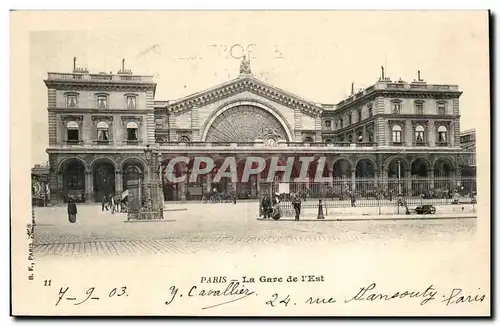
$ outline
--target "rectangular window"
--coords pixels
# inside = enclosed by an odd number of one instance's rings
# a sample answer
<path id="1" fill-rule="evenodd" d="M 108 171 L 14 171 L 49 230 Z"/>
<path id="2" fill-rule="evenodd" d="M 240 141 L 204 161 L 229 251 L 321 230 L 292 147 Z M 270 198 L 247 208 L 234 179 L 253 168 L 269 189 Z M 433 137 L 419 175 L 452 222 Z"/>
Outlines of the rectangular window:
<path id="1" fill-rule="evenodd" d="M 127 99 L 127 108 L 131 110 L 137 109 L 136 108 L 136 97 L 134 96 L 128 96 Z"/>
<path id="2" fill-rule="evenodd" d="M 425 114 L 424 113 L 423 103 L 419 102 L 421 103 L 416 103 L 415 106 L 416 114 L 421 115 Z"/>
<path id="3" fill-rule="evenodd" d="M 401 102 L 394 102 L 393 105 L 393 111 L 392 109 L 393 114 L 400 114 L 401 112 Z"/>
<path id="4" fill-rule="evenodd" d="M 362 120 L 362 110 L 360 109 L 359 108 L 357 112 L 358 118 L 358 122 Z"/>
<path id="5" fill-rule="evenodd" d="M 77 108 L 77 95 L 68 95 L 67 98 L 67 108 Z"/>
<path id="6" fill-rule="evenodd" d="M 393 135 L 392 136 L 393 142 L 397 143 L 401 142 L 401 131 L 393 131 Z"/>
<path id="7" fill-rule="evenodd" d="M 446 115 L 446 104 L 444 103 L 438 103 L 438 115 Z"/>
<path id="8" fill-rule="evenodd" d="M 348 124 L 351 125 L 352 123 L 352 114 L 351 112 L 348 116 Z"/>
<path id="9" fill-rule="evenodd" d="M 108 107 L 107 104 L 107 96 L 105 95 L 99 95 L 97 98 L 97 108 L 100 109 L 106 109 Z"/>
<path id="10" fill-rule="evenodd" d="M 155 121 L 156 128 L 162 128 L 163 126 L 163 119 L 161 118 L 156 118 Z"/>
<path id="11" fill-rule="evenodd" d="M 67 131 L 67 140 L 70 141 L 78 141 L 79 139 L 79 130 L 69 129 Z"/>
<path id="12" fill-rule="evenodd" d="M 373 115 L 373 108 L 371 105 L 368 109 L 369 117 L 372 117 Z"/>
<path id="13" fill-rule="evenodd" d="M 127 140 L 130 141 L 136 141 L 138 140 L 137 135 L 137 129 L 135 128 L 127 128 Z"/>

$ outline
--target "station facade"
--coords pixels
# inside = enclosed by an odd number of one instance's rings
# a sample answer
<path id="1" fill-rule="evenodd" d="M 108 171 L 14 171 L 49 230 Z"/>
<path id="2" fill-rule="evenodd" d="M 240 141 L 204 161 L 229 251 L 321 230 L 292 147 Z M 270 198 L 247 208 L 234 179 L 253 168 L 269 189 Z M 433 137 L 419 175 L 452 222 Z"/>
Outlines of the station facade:
<path id="1" fill-rule="evenodd" d="M 266 83 L 253 76 L 249 62 L 243 59 L 238 76 L 234 79 L 177 100 L 159 100 L 155 98 L 156 84 L 152 76 L 135 75 L 123 66 L 116 74 L 100 73 L 94 74 L 75 66 L 71 73 L 49 73 L 45 83 L 48 93 L 49 145 L 49 187 L 52 198 L 61 202 L 70 197 L 80 201 L 100 201 L 104 195 L 120 193 L 126 189 L 128 180 L 139 179 L 146 181 L 151 172 L 144 151 L 147 145 L 157 147 L 161 153 L 163 189 L 166 200 L 198 199 L 214 188 L 221 192 L 236 192 L 237 198 L 255 198 L 259 196 L 261 181 L 267 178 L 268 169 L 250 177 L 247 182 L 233 182 L 226 178 L 214 183 L 212 179 L 227 156 L 236 157 L 239 176 L 247 156 L 261 157 L 267 162 L 278 156 L 280 164 L 291 157 L 309 156 L 327 158 L 323 175 L 334 180 L 343 180 L 354 189 L 359 179 L 373 179 L 375 184 L 384 187 L 392 178 L 405 179 L 404 190 L 410 193 L 419 193 L 419 179 L 428 183 L 443 177 L 459 185 L 463 158 L 460 140 L 460 114 L 459 99 L 462 93 L 456 85 L 430 85 L 418 76 L 413 82 L 394 81 L 382 74 L 371 87 L 352 92 L 350 96 L 336 104 L 316 103 Z M 194 182 L 171 183 L 168 174 L 180 175 L 191 171 L 192 162 L 177 164 L 173 170 L 164 168 L 170 160 L 179 156 L 209 156 L 215 161 L 213 172 L 198 177 Z M 292 180 L 299 175 L 300 165 L 292 170 Z"/>

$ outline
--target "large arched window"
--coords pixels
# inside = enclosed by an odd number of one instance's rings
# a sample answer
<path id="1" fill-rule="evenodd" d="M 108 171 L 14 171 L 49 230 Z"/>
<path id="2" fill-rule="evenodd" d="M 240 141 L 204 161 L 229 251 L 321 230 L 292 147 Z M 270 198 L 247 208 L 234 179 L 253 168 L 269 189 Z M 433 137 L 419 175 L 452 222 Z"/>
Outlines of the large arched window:
<path id="1" fill-rule="evenodd" d="M 304 143 L 313 143 L 314 141 L 312 137 L 305 137 L 304 139 Z"/>
<path id="2" fill-rule="evenodd" d="M 126 126 L 127 130 L 127 141 L 133 142 L 137 142 L 138 140 L 138 126 L 136 122 L 128 122 Z"/>
<path id="3" fill-rule="evenodd" d="M 402 127 L 399 125 L 394 125 L 392 128 L 392 142 L 395 143 L 401 143 L 402 141 Z"/>
<path id="4" fill-rule="evenodd" d="M 439 126 L 438 129 L 438 142 L 441 143 L 446 143 L 447 141 L 447 128 L 444 126 Z"/>
<path id="5" fill-rule="evenodd" d="M 425 142 L 425 129 L 422 125 L 418 125 L 415 129 L 415 140 L 417 144 L 421 144 Z"/>
<path id="6" fill-rule="evenodd" d="M 179 142 L 184 142 L 182 143 L 190 142 L 190 138 L 187 136 L 180 136 L 178 139 Z"/>
<path id="7" fill-rule="evenodd" d="M 77 122 L 73 121 L 69 121 L 67 124 L 67 139 L 68 143 L 78 143 L 79 141 L 79 126 Z"/>
<path id="8" fill-rule="evenodd" d="M 102 121 L 97 124 L 97 130 L 98 142 L 108 142 L 109 140 L 109 127 L 107 122 Z"/>

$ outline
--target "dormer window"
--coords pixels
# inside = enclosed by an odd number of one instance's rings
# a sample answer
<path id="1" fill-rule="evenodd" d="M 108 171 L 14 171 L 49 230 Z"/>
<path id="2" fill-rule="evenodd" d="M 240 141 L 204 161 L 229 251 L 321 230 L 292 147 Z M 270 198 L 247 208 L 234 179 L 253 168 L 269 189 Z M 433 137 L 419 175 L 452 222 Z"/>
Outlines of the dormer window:
<path id="1" fill-rule="evenodd" d="M 97 108 L 100 109 L 107 109 L 108 107 L 108 96 L 104 94 L 99 94 L 101 95 L 97 95 Z"/>
<path id="2" fill-rule="evenodd" d="M 134 95 L 128 95 L 126 96 L 127 104 L 127 109 L 131 110 L 135 110 L 136 108 L 136 96 Z"/>
<path id="3" fill-rule="evenodd" d="M 392 104 L 392 113 L 395 114 L 401 114 L 402 105 L 401 101 L 393 101 Z"/>
<path id="4" fill-rule="evenodd" d="M 73 93 L 71 94 L 67 94 L 66 97 L 66 107 L 72 109 L 77 108 L 77 100 L 78 94 L 73 94 Z"/>

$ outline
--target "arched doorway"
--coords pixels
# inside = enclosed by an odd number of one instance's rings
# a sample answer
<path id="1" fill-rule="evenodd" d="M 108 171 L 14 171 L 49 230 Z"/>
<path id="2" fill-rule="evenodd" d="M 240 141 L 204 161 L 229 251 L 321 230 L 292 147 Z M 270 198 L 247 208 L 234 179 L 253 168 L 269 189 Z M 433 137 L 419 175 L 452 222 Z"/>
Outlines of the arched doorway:
<path id="1" fill-rule="evenodd" d="M 67 202 L 68 199 L 78 202 L 85 202 L 85 166 L 80 160 L 76 159 L 72 159 L 67 162 L 61 169 L 63 180 L 63 186 L 64 202 Z"/>
<path id="2" fill-rule="evenodd" d="M 356 192 L 363 197 L 376 197 L 375 190 L 375 173 L 376 171 L 375 164 L 372 160 L 368 159 L 362 159 L 357 162 L 356 167 L 355 175 L 356 187 Z"/>
<path id="3" fill-rule="evenodd" d="M 430 165 L 429 161 L 423 158 L 418 158 L 413 161 L 411 165 L 412 187 L 412 191 L 413 195 L 419 195 L 427 193 L 430 189 L 432 184 L 431 180 L 429 178 L 429 173 Z"/>
<path id="4" fill-rule="evenodd" d="M 163 170 L 162 168 L 162 173 L 163 193 L 165 201 L 176 201 L 181 199 L 181 188 L 179 182 L 174 182 L 173 180 L 182 176 L 185 175 L 187 180 L 190 176 L 186 174 L 187 168 L 184 163 L 180 162 L 176 163 L 175 166 L 168 165 L 172 159 L 166 159 L 162 161 Z"/>
<path id="5" fill-rule="evenodd" d="M 142 163 L 135 161 L 129 161 L 124 164 L 122 170 L 122 176 L 123 190 L 127 190 L 128 188 L 128 181 L 135 180 L 139 180 L 144 183 L 144 167 Z"/>
<path id="6" fill-rule="evenodd" d="M 100 160 L 95 162 L 93 166 L 93 189 L 95 201 L 100 202 L 104 196 L 115 195 L 115 168 L 113 163 L 107 160 Z"/>
<path id="7" fill-rule="evenodd" d="M 453 178 L 455 174 L 455 171 L 453 163 L 450 159 L 446 158 L 438 158 L 434 164 L 434 186 L 437 192 L 446 192 L 451 191 L 457 186 L 453 184 Z"/>
<path id="8" fill-rule="evenodd" d="M 407 181 L 409 177 L 408 170 L 409 172 L 409 166 L 408 162 L 404 159 L 397 157 L 393 157 L 389 162 L 387 166 L 388 187 L 387 191 L 387 195 L 391 198 L 399 194 L 407 196 L 408 186 Z"/>
<path id="9" fill-rule="evenodd" d="M 338 198 L 343 200 L 349 198 L 349 193 L 352 189 L 352 185 L 351 172 L 353 168 L 351 164 L 347 159 L 342 158 L 337 160 L 333 163 L 333 174 L 332 197 Z"/>

